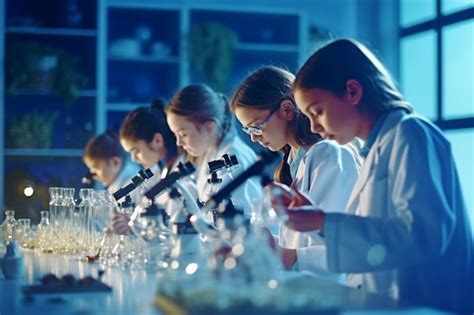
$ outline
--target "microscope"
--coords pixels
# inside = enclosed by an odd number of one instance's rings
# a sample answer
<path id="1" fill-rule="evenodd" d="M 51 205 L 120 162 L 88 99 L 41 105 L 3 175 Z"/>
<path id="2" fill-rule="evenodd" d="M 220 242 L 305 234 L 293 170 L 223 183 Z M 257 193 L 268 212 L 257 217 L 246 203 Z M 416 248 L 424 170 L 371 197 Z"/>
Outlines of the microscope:
<path id="1" fill-rule="evenodd" d="M 232 172 L 237 168 L 239 163 L 236 156 L 234 155 L 229 156 L 228 154 L 224 154 L 221 159 L 216 160 L 208 162 L 210 177 L 207 181 L 210 186 L 209 194 L 212 196 L 217 193 L 220 189 L 222 185 L 222 177 L 228 173 L 232 179 Z M 218 219 L 222 214 L 226 208 L 230 211 L 239 211 L 235 207 L 231 200 L 230 196 L 227 197 L 225 205 L 220 205 L 205 214 L 209 216 L 208 217 L 215 225 Z"/>
<path id="2" fill-rule="evenodd" d="M 194 166 L 189 162 L 185 164 L 181 163 L 178 166 L 178 170 L 170 173 L 153 187 L 145 193 L 145 198 L 135 210 L 131 217 L 129 225 L 134 233 L 141 236 L 147 242 L 159 244 L 163 250 L 173 258 L 181 260 L 186 260 L 190 259 L 200 252 L 200 245 L 197 231 L 194 228 L 190 221 L 190 216 L 186 211 L 187 208 L 193 207 L 193 211 L 199 211 L 196 201 L 189 191 L 179 180 L 189 175 L 195 171 Z M 164 192 L 167 189 L 171 189 L 169 195 L 170 199 L 167 205 L 167 211 L 153 203 L 154 198 Z M 170 214 L 169 227 L 165 226 L 163 219 L 167 212 Z"/>

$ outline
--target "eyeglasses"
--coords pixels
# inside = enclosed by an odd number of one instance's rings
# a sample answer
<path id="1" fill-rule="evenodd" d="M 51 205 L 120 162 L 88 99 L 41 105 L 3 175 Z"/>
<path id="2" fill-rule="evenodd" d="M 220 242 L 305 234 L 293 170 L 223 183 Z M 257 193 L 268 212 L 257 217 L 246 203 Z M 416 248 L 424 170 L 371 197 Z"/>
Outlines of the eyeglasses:
<path id="1" fill-rule="evenodd" d="M 254 126 L 252 126 L 242 127 L 242 130 L 246 133 L 250 135 L 253 135 L 260 136 L 263 134 L 263 130 L 260 128 L 264 125 L 270 120 L 273 115 L 280 107 L 281 101 L 280 101 L 276 107 L 269 113 L 267 117 L 262 120 L 261 122 Z"/>

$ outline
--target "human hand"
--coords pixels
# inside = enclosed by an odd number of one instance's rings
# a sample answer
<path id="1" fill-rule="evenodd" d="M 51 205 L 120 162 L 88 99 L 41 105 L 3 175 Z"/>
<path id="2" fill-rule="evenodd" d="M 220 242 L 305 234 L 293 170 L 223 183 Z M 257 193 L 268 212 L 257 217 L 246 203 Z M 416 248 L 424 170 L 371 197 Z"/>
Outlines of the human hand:
<path id="1" fill-rule="evenodd" d="M 325 216 L 324 212 L 316 209 L 306 210 L 292 209 L 292 210 L 287 211 L 288 220 L 285 223 L 289 228 L 301 232 L 308 232 L 312 231 L 321 230 L 324 228 L 324 222 Z"/>
<path id="2" fill-rule="evenodd" d="M 292 185 L 291 188 L 292 194 L 292 198 L 291 202 L 288 206 L 288 208 L 294 208 L 311 205 L 312 203 L 309 197 L 305 194 L 297 189 L 295 185 Z"/>
<path id="3" fill-rule="evenodd" d="M 277 241 L 276 241 L 274 236 L 273 236 L 268 228 L 264 227 L 261 229 L 261 233 L 265 236 L 263 237 L 267 237 L 269 245 L 272 250 L 276 250 L 278 245 Z"/>
<path id="4" fill-rule="evenodd" d="M 288 208 L 298 207 L 312 204 L 309 198 L 295 187 L 291 188 L 283 184 L 274 182 L 268 185 L 263 189 L 269 190 L 270 194 L 270 201 L 271 205 L 275 208 L 283 207 Z"/>
<path id="5" fill-rule="evenodd" d="M 281 255 L 282 262 L 284 267 L 288 269 L 292 268 L 292 267 L 295 263 L 297 259 L 296 250 L 294 249 L 290 249 L 284 248 L 280 246 L 275 238 L 267 228 L 262 228 L 261 231 L 263 235 L 267 237 L 269 244 L 270 248 Z"/>
<path id="6" fill-rule="evenodd" d="M 296 249 L 290 249 L 281 247 L 282 258 L 282 262 L 284 266 L 286 269 L 290 269 L 293 267 L 297 260 L 297 253 Z"/>
<path id="7" fill-rule="evenodd" d="M 130 222 L 130 218 L 127 214 L 117 213 L 112 216 L 111 222 L 111 226 L 114 233 L 120 235 L 127 235 L 131 233 L 131 229 L 128 225 L 129 220 Z"/>

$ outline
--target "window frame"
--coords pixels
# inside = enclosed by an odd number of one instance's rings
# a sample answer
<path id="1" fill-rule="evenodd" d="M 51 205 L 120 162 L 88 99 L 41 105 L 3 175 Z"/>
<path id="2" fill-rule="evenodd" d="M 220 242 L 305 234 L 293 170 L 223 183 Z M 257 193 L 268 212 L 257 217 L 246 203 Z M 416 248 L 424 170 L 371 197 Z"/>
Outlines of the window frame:
<path id="1" fill-rule="evenodd" d="M 444 106 L 443 101 L 443 71 L 442 66 L 443 54 L 442 49 L 443 41 L 442 34 L 443 28 L 461 22 L 469 20 L 474 18 L 474 7 L 468 8 L 445 15 L 443 15 L 441 10 L 442 0 L 432 0 L 436 2 L 436 18 L 429 20 L 406 27 L 402 27 L 399 20 L 399 42 L 406 37 L 428 31 L 433 29 L 436 33 L 436 50 L 435 54 L 436 58 L 436 69 L 437 73 L 436 84 L 437 91 L 436 118 L 433 122 L 443 130 L 448 130 L 470 128 L 474 128 L 474 116 L 464 118 L 452 119 L 443 119 L 443 110 Z M 401 69 L 401 65 L 399 65 L 399 72 Z"/>

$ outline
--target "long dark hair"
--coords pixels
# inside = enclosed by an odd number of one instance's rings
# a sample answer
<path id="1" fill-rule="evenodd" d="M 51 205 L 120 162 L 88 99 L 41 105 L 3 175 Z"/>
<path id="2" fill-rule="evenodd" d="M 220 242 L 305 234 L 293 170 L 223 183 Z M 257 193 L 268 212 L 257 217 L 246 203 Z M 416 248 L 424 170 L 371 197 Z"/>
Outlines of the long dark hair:
<path id="1" fill-rule="evenodd" d="M 152 100 L 150 107 L 140 107 L 129 113 L 124 120 L 120 129 L 120 138 L 134 141 L 138 140 L 142 140 L 148 143 L 152 141 L 155 133 L 159 133 L 163 138 L 167 153 L 166 159 L 170 160 L 178 155 L 178 150 L 176 144 L 176 140 L 175 136 L 170 129 L 166 117 L 165 110 L 166 102 L 162 99 Z"/>
<path id="2" fill-rule="evenodd" d="M 294 133 L 293 135 L 297 143 L 302 146 L 309 146 L 321 140 L 320 136 L 312 133 L 309 120 L 306 116 L 302 114 L 295 104 L 292 93 L 292 85 L 294 78 L 293 74 L 283 69 L 272 66 L 266 66 L 255 71 L 244 79 L 235 92 L 231 102 L 231 110 L 234 111 L 239 107 L 243 107 L 261 110 L 271 110 L 284 100 L 288 100 L 293 104 L 294 114 L 294 119 L 289 122 L 290 128 Z M 290 185 L 292 181 L 289 165 L 287 161 L 291 148 L 288 144 L 282 148 L 283 157 L 282 161 L 276 170 L 274 176 L 276 181 Z"/>
<path id="3" fill-rule="evenodd" d="M 112 131 L 109 130 L 104 133 L 96 136 L 90 139 L 87 144 L 84 150 L 83 154 L 83 158 L 87 158 L 93 160 L 107 160 L 116 157 L 123 159 L 127 156 L 124 150 L 123 150 L 117 137 Z"/>
<path id="4" fill-rule="evenodd" d="M 329 91 L 338 96 L 342 96 L 346 90 L 346 82 L 351 79 L 356 80 L 360 83 L 363 88 L 363 94 L 359 106 L 359 110 L 377 117 L 385 111 L 397 108 L 402 108 L 409 112 L 413 111 L 411 106 L 404 98 L 389 73 L 372 52 L 363 45 L 353 40 L 345 39 L 339 39 L 330 43 L 316 51 L 305 63 L 297 74 L 293 86 L 294 90 L 305 90 L 318 88 Z"/>

